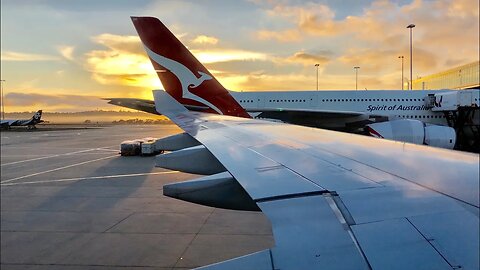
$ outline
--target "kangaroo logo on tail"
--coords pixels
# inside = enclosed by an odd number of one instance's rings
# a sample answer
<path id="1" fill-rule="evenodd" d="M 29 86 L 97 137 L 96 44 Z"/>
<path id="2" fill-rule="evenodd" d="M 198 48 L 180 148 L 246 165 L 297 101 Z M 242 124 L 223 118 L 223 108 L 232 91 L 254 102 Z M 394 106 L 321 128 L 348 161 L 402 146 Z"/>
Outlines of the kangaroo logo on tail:
<path id="1" fill-rule="evenodd" d="M 208 106 L 220 114 L 223 114 L 221 110 L 206 100 L 190 92 L 188 88 L 195 88 L 201 85 L 205 81 L 213 79 L 211 76 L 201 71 L 196 72 L 201 75 L 198 77 L 190 70 L 186 67 L 180 63 L 171 59 L 167 58 L 156 53 L 151 50 L 146 46 L 144 46 L 147 53 L 151 59 L 171 72 L 177 77 L 181 84 L 182 90 L 182 97 L 197 101 L 204 104 Z"/>

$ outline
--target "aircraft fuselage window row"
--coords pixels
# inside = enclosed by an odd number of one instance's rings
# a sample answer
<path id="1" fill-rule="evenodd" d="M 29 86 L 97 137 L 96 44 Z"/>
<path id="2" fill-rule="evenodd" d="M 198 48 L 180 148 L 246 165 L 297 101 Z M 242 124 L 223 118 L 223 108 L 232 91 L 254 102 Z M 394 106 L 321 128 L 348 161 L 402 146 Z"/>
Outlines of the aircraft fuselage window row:
<path id="1" fill-rule="evenodd" d="M 382 101 L 380 102 L 387 101 L 424 101 L 424 99 L 399 99 L 393 98 L 395 99 L 322 99 L 322 102 L 355 102 L 374 101 Z"/>
<path id="2" fill-rule="evenodd" d="M 306 100 L 302 99 L 304 100 L 298 99 L 294 99 L 296 100 L 269 100 L 269 102 L 306 102 Z M 240 100 L 240 103 L 251 103 L 254 101 L 252 100 Z"/>
<path id="3" fill-rule="evenodd" d="M 394 101 L 392 102 L 403 101 L 413 101 L 424 101 L 424 99 L 399 99 L 393 98 L 395 99 L 322 99 L 322 102 L 364 102 L 368 101 L 370 102 L 372 101 L 383 102 Z M 283 99 L 279 100 L 269 100 L 269 102 L 306 102 L 306 100 L 304 99 Z M 240 103 L 252 103 L 255 101 L 251 100 L 240 100 Z"/>
<path id="4" fill-rule="evenodd" d="M 445 116 L 441 115 L 432 115 L 434 116 L 426 115 L 397 115 L 398 117 L 405 118 L 433 118 L 431 119 L 435 118 L 436 119 L 445 118 Z"/>

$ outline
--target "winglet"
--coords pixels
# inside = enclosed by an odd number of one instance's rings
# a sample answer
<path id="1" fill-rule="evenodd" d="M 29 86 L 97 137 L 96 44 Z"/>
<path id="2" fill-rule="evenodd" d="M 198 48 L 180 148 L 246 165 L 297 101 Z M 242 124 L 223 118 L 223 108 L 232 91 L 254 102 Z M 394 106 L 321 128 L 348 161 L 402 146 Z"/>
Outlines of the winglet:
<path id="1" fill-rule="evenodd" d="M 181 113 L 186 113 L 189 111 L 166 92 L 162 90 L 152 90 L 153 93 L 156 111 L 159 113 L 164 115 L 168 117 Z"/>
<path id="2" fill-rule="evenodd" d="M 166 116 L 177 125 L 182 129 L 188 133 L 193 136 L 196 134 L 199 129 L 199 125 L 202 121 L 196 119 L 192 112 L 188 111 L 184 106 L 177 101 L 166 92 L 162 90 L 153 90 L 153 94 L 154 98 L 155 106 L 157 112 Z"/>
<path id="3" fill-rule="evenodd" d="M 226 115 L 250 118 L 250 116 L 243 108 L 215 78 L 192 54 L 159 19 L 152 17 L 131 17 L 133 23 L 156 72 L 166 91 L 179 102 L 182 104 L 209 108 L 207 112 L 215 112 Z"/>

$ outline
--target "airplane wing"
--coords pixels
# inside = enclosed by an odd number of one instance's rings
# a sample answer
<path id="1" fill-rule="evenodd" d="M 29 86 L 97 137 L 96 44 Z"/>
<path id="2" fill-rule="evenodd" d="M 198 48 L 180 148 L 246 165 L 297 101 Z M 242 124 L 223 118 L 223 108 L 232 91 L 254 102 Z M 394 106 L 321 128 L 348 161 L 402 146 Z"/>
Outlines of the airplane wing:
<path id="1" fill-rule="evenodd" d="M 128 108 L 137 110 L 153 114 L 159 114 L 155 109 L 155 107 L 154 102 L 150 100 L 131 98 L 106 98 L 103 100 L 109 100 L 109 104 L 115 105 Z"/>
<path id="2" fill-rule="evenodd" d="M 479 269 L 479 156 L 477 155 L 330 131 L 250 119 L 188 111 L 164 91 L 154 91 L 156 109 L 169 118 L 199 142 L 223 165 L 225 172 L 235 179 L 258 207 L 270 220 L 275 241 L 275 247 L 242 257 L 200 268 L 205 269 Z"/>
<path id="3" fill-rule="evenodd" d="M 115 105 L 132 109 L 158 115 L 159 113 L 155 108 L 155 106 L 154 101 L 150 100 L 133 98 L 106 98 L 103 100 L 109 100 L 109 104 Z M 205 106 L 183 105 L 188 109 L 194 111 L 203 111 L 208 109 L 209 108 Z"/>

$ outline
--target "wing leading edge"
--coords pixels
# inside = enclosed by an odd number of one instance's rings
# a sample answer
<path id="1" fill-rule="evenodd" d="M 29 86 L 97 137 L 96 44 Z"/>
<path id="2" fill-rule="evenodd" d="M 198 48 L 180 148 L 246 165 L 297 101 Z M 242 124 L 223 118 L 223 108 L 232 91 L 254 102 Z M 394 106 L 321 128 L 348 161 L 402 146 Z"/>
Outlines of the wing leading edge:
<path id="1" fill-rule="evenodd" d="M 478 156 L 389 141 L 382 141 L 372 138 L 249 119 L 244 119 L 188 111 L 163 91 L 154 91 L 156 110 L 165 115 L 205 146 L 245 190 L 271 222 L 276 245 L 270 249 L 218 264 L 207 266 L 201 269 L 317 269 L 322 267 L 330 269 L 447 269 L 478 269 L 479 263 L 478 224 Z"/>

